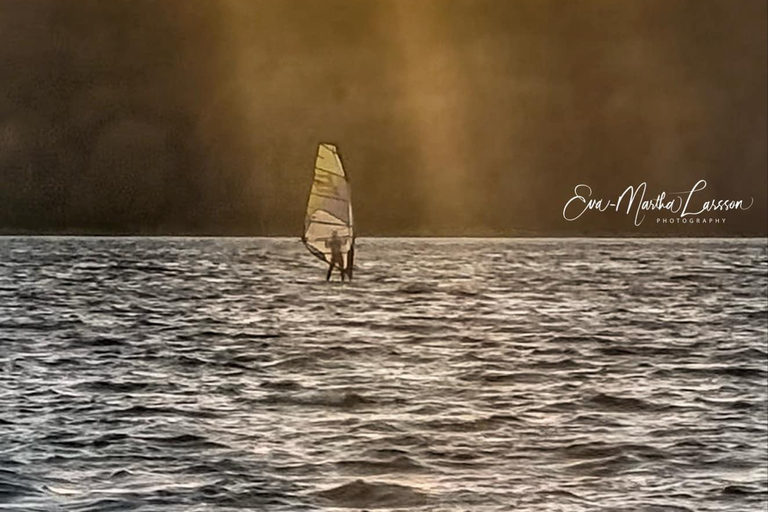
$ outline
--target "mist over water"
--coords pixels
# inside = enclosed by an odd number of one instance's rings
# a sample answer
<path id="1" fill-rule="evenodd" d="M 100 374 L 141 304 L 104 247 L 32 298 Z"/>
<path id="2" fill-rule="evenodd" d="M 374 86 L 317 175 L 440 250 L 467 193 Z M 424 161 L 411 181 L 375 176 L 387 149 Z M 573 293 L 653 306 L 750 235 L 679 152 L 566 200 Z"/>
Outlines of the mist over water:
<path id="1" fill-rule="evenodd" d="M 751 511 L 764 509 L 768 499 L 766 369 L 768 257 L 765 240 L 602 240 L 360 239 L 354 283 L 324 283 L 325 269 L 294 239 L 1 238 L 0 243 L 0 508 L 9 510 L 150 511 L 268 510 L 569 511 L 619 510 Z"/>
<path id="2" fill-rule="evenodd" d="M 694 236 L 768 234 L 767 174 L 768 5 L 760 0 L 645 0 L 641 2 L 530 0 L 221 0 L 213 2 L 181 0 L 0 0 L 0 91 L 0 233 L 291 234 L 301 225 L 318 142 L 337 143 L 353 182 L 359 232 L 371 235 L 547 235 L 646 234 Z M 709 184 L 701 199 L 754 199 L 754 207 L 706 229 L 645 223 L 639 230 L 618 215 L 591 216 L 578 223 L 564 223 L 560 211 L 578 183 L 589 184 L 599 197 L 617 197 L 627 186 L 648 182 L 649 196 L 687 190 L 702 178 Z"/>

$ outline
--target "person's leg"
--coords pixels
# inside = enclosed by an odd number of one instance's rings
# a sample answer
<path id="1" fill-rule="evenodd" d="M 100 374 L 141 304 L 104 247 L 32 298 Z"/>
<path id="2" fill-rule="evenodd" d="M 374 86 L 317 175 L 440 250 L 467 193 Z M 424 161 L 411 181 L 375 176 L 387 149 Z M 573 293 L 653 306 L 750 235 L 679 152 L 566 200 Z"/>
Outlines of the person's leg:
<path id="1" fill-rule="evenodd" d="M 329 281 L 334 267 L 334 263 L 332 261 L 329 266 L 328 273 L 327 271 L 326 281 Z"/>
<path id="2" fill-rule="evenodd" d="M 354 266 L 354 245 L 349 250 L 347 256 L 347 266 L 346 270 L 347 276 L 349 281 L 352 281 L 353 270 Z"/>

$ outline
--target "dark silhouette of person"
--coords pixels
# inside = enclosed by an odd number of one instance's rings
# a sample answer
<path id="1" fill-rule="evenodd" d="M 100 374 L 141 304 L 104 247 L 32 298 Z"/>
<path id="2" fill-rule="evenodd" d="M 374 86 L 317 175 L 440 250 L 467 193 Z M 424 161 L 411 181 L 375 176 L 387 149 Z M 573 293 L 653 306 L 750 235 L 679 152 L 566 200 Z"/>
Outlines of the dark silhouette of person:
<path id="1" fill-rule="evenodd" d="M 331 251 L 331 256 L 330 265 L 327 274 L 326 281 L 330 280 L 334 266 L 339 268 L 342 282 L 345 278 L 345 273 L 343 257 L 341 252 L 342 240 L 339 238 L 336 230 L 334 230 L 330 239 L 326 241 L 326 245 Z"/>
<path id="2" fill-rule="evenodd" d="M 347 265 L 346 272 L 348 280 L 352 282 L 354 263 L 354 238 L 351 246 L 347 253 Z"/>

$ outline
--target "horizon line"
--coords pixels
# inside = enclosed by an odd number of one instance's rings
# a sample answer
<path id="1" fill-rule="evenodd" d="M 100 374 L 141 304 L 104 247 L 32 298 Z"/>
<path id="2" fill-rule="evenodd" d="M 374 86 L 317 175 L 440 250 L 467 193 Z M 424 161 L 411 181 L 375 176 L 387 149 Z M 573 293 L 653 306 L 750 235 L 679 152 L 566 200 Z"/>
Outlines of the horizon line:
<path id="1" fill-rule="evenodd" d="M 432 239 L 439 240 L 462 239 L 495 240 L 505 240 L 524 239 L 533 240 L 560 239 L 615 239 L 632 240 L 636 239 L 653 240 L 708 239 L 716 240 L 733 239 L 768 239 L 768 234 L 754 235 L 735 234 L 731 235 L 685 235 L 663 236 L 652 234 L 624 235 L 607 235 L 602 235 L 384 235 L 356 236 L 355 239 Z M 276 239 L 301 241 L 301 237 L 297 235 L 228 235 L 206 234 L 129 234 L 117 233 L 113 234 L 99 233 L 0 233 L 0 238 L 145 238 L 163 239 L 167 238 L 230 239 Z"/>

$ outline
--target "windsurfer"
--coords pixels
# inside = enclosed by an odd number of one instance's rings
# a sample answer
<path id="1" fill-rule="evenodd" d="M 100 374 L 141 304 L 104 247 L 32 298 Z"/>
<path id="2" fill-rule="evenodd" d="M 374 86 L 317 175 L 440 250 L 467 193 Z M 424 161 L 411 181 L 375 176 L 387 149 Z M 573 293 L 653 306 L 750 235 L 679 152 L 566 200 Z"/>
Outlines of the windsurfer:
<path id="1" fill-rule="evenodd" d="M 326 240 L 326 245 L 331 251 L 331 259 L 326 281 L 330 280 L 334 266 L 337 266 L 340 271 L 342 281 L 344 281 L 345 275 L 344 263 L 341 250 L 342 242 L 338 236 L 336 229 L 332 233 L 330 240 Z"/>

